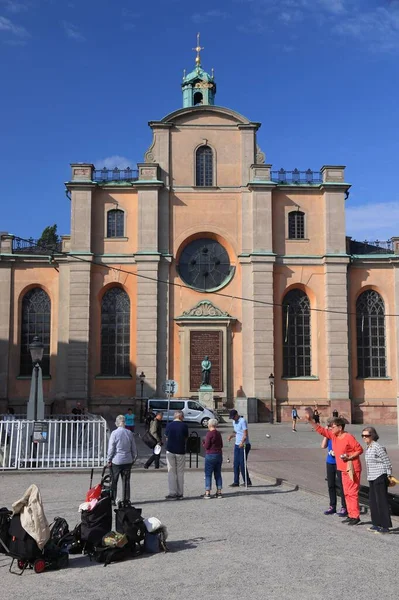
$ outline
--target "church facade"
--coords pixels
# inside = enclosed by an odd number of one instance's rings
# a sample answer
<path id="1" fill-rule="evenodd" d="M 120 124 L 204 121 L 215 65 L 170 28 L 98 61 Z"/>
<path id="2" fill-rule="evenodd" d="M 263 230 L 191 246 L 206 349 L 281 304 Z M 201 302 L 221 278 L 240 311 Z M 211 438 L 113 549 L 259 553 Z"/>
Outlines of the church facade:
<path id="1" fill-rule="evenodd" d="M 128 406 L 138 397 L 164 397 L 163 383 L 170 378 L 178 383 L 177 397 L 197 398 L 201 380 L 201 362 L 206 354 L 212 362 L 211 382 L 218 405 L 233 406 L 237 398 L 257 398 L 259 420 L 269 420 L 271 410 L 277 420 L 289 420 L 292 407 L 316 406 L 324 416 L 336 409 L 352 422 L 396 423 L 399 374 L 399 237 L 385 244 L 356 243 L 345 235 L 345 203 L 349 190 L 343 165 L 323 165 L 319 171 L 274 171 L 257 143 L 259 125 L 231 109 L 217 106 L 215 78 L 203 70 L 198 52 L 195 69 L 182 80 L 183 107 L 158 121 L 151 121 L 152 143 L 136 170 L 98 170 L 92 164 L 74 163 L 66 186 L 71 203 L 71 231 L 54 250 L 2 234 L 0 256 L 0 408 L 11 406 L 23 413 L 29 393 L 31 373 L 29 345 L 36 334 L 44 344 L 43 379 L 46 404 L 56 413 L 68 412 L 79 401 L 92 412 L 116 412 L 119 405 Z"/>

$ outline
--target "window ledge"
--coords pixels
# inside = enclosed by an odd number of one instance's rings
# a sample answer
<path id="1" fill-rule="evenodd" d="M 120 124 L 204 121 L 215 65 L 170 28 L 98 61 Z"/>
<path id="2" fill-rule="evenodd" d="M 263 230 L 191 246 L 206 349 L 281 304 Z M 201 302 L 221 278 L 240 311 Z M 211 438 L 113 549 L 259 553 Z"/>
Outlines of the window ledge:
<path id="1" fill-rule="evenodd" d="M 32 378 L 32 376 L 30 375 L 19 375 L 15 378 L 18 380 L 31 380 Z M 51 380 L 51 375 L 42 375 L 42 379 L 45 380 Z"/>
<path id="2" fill-rule="evenodd" d="M 360 376 L 356 377 L 356 380 L 365 381 L 381 381 L 379 380 L 388 381 L 392 381 L 392 377 L 358 377 Z"/>
<path id="3" fill-rule="evenodd" d="M 305 376 L 303 377 L 282 377 L 281 379 L 285 381 L 319 381 L 319 377 L 317 376 Z"/>
<path id="4" fill-rule="evenodd" d="M 197 190 L 214 190 L 219 189 L 219 186 L 214 185 L 210 186 L 200 186 L 194 185 L 193 188 Z"/>
<path id="5" fill-rule="evenodd" d="M 132 378 L 133 377 L 129 374 L 130 375 L 104 375 L 98 374 L 100 375 L 96 375 L 95 378 L 97 380 L 131 380 Z"/>
<path id="6" fill-rule="evenodd" d="M 308 238 L 286 238 L 285 242 L 303 242 L 307 243 L 311 240 Z"/>
<path id="7" fill-rule="evenodd" d="M 111 237 L 106 237 L 105 236 L 104 241 L 127 241 L 130 239 L 127 237 L 122 236 L 122 237 L 113 236 Z"/>

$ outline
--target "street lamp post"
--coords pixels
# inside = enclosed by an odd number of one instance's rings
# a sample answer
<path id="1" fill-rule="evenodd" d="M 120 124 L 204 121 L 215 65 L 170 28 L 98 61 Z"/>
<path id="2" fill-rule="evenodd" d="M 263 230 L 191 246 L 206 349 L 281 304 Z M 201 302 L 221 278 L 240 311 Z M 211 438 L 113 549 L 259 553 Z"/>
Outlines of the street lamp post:
<path id="1" fill-rule="evenodd" d="M 42 362 L 44 350 L 44 344 L 40 340 L 38 336 L 34 336 L 34 337 L 29 347 L 30 352 L 34 370 L 34 381 L 35 379 L 34 388 L 33 418 L 36 422 L 38 415 L 38 405 L 39 383 L 39 371 L 41 362 Z"/>
<path id="2" fill-rule="evenodd" d="M 270 390 L 270 403 L 271 401 L 270 410 L 270 424 L 274 424 L 274 395 L 273 391 L 274 385 L 274 376 L 272 372 L 269 376 Z"/>
<path id="3" fill-rule="evenodd" d="M 144 395 L 144 387 L 145 379 L 146 377 L 144 372 L 142 371 L 139 376 L 140 386 L 140 422 L 144 422 L 144 407 L 143 403 Z"/>

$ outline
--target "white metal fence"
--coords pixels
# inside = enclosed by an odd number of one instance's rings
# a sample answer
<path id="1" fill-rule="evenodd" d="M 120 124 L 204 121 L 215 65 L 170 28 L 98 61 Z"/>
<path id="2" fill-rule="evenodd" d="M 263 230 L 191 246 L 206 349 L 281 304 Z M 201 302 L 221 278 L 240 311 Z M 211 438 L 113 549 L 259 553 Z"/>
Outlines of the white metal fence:
<path id="1" fill-rule="evenodd" d="M 0 420 L 0 470 L 39 469 L 72 469 L 102 467 L 106 461 L 108 434 L 107 423 L 103 417 L 92 415 L 79 417 L 63 416 L 47 419 L 38 423 L 45 424 L 46 431 L 45 442 L 33 442 L 34 421 L 29 421 L 25 418 L 5 419 Z"/>

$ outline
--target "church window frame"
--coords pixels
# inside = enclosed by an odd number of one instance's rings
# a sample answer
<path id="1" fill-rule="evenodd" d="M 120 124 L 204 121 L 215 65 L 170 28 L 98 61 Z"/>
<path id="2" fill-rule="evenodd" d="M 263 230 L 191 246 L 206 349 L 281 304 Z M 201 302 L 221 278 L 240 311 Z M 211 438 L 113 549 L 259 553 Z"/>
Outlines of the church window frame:
<path id="1" fill-rule="evenodd" d="M 121 286 L 112 286 L 105 291 L 101 299 L 101 311 L 100 370 L 102 376 L 117 377 L 130 376 L 131 318 L 131 304 L 129 295 Z"/>
<path id="2" fill-rule="evenodd" d="M 298 210 L 288 212 L 288 239 L 291 240 L 305 239 L 305 228 L 306 224 L 305 217 L 305 212 Z"/>
<path id="3" fill-rule="evenodd" d="M 387 366 L 386 327 L 385 304 L 383 298 L 376 290 L 369 289 L 360 293 L 356 301 L 356 338 L 357 360 L 357 378 L 362 379 L 378 379 L 387 377 Z"/>
<path id="4" fill-rule="evenodd" d="M 125 220 L 125 211 L 119 208 L 112 208 L 107 211 L 106 216 L 106 239 L 117 239 L 124 238 L 125 236 L 126 225 Z"/>
<path id="5" fill-rule="evenodd" d="M 50 354 L 51 332 L 51 300 L 49 294 L 41 287 L 37 285 L 28 290 L 22 297 L 21 306 L 20 356 L 20 361 L 19 372 L 22 377 L 32 375 L 33 365 L 29 347 L 32 342 L 34 337 L 37 336 L 44 346 L 43 358 L 40 364 L 43 376 L 50 376 Z"/>
<path id="6" fill-rule="evenodd" d="M 311 377 L 311 361 L 312 357 L 311 338 L 311 306 L 309 297 L 304 291 L 298 288 L 293 288 L 286 293 L 283 299 L 282 305 L 283 327 L 282 333 L 283 337 L 283 377 L 288 378 L 292 378 Z"/>
<path id="7" fill-rule="evenodd" d="M 195 151 L 194 171 L 195 183 L 195 187 L 207 188 L 216 186 L 216 168 L 215 151 L 207 142 L 197 147 Z"/>

